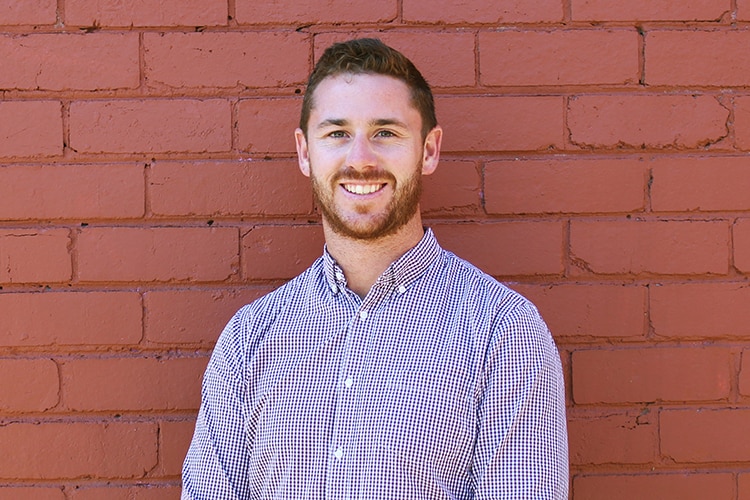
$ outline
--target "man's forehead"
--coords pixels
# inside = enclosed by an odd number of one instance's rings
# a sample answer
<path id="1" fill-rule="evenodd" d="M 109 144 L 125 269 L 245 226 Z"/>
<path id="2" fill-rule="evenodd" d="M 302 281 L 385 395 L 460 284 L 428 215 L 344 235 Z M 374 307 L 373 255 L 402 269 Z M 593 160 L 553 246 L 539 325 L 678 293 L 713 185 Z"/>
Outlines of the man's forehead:
<path id="1" fill-rule="evenodd" d="M 397 119 L 390 115 L 413 112 L 418 113 L 413 101 L 410 90 L 404 82 L 398 79 L 387 75 L 368 73 L 341 73 L 325 77 L 313 92 L 311 111 L 319 115 L 334 113 L 330 116 L 318 116 L 323 120 L 334 120 L 345 119 L 345 116 L 336 116 L 337 112 L 341 113 L 349 111 L 356 107 L 363 109 L 370 107 L 374 110 L 382 110 L 383 114 L 382 119 Z"/>

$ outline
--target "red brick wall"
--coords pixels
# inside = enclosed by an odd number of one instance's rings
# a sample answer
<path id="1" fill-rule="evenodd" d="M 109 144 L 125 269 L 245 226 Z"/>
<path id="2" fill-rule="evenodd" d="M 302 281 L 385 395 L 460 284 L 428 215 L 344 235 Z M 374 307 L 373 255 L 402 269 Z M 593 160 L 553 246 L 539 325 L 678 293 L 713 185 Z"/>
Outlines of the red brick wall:
<path id="1" fill-rule="evenodd" d="M 322 235 L 305 178 L 295 170 L 293 135 L 305 79 L 322 47 L 353 35 L 377 35 L 411 56 L 435 88 L 439 118 L 446 132 L 443 162 L 426 187 L 424 214 L 445 246 L 528 295 L 541 308 L 561 348 L 568 384 L 572 495 L 576 499 L 750 499 L 750 177 L 750 1 L 461 0 L 308 1 L 202 0 L 0 0 L 0 500 L 177 499 L 181 464 L 199 402 L 199 380 L 218 332 L 237 308 L 299 272 L 321 253 Z"/>

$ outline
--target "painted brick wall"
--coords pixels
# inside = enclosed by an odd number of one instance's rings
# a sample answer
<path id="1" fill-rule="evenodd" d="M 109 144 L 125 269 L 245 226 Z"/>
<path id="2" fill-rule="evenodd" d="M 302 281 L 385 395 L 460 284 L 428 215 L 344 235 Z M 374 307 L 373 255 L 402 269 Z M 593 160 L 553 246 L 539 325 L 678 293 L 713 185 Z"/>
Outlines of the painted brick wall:
<path id="1" fill-rule="evenodd" d="M 296 170 L 292 135 L 307 73 L 325 45 L 356 35 L 376 35 L 411 56 L 435 88 L 439 118 L 446 131 L 444 160 L 425 188 L 424 214 L 444 245 L 535 300 L 559 342 L 568 384 L 572 495 L 576 499 L 750 499 L 750 89 L 750 1 L 462 0 L 306 1 L 204 0 L 0 0 L 0 496 L 0 500 L 178 499 L 180 467 L 198 408 L 200 378 L 216 337 L 234 310 L 301 271 L 321 252 L 322 236 L 306 181 Z"/>

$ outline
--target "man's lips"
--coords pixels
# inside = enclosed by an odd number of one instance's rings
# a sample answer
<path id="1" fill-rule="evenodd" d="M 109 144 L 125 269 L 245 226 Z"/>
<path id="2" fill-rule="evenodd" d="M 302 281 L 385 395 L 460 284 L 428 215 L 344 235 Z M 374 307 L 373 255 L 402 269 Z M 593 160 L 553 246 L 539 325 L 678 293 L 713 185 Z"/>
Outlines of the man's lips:
<path id="1" fill-rule="evenodd" d="M 365 195 L 374 193 L 384 188 L 388 183 L 368 183 L 364 184 L 358 183 L 341 183 L 342 187 L 348 192 L 354 194 L 361 195 Z"/>

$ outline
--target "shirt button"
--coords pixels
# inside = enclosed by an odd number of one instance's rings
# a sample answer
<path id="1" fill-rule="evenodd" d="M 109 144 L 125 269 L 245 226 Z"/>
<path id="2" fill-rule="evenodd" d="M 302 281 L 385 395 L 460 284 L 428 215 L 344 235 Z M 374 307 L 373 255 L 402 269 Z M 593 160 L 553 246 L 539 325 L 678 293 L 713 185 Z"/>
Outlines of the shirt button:
<path id="1" fill-rule="evenodd" d="M 343 273 L 339 272 L 336 272 L 335 275 L 336 279 L 340 281 L 343 281 L 345 277 Z"/>
<path id="2" fill-rule="evenodd" d="M 406 289 L 403 285 L 399 285 L 397 291 L 398 289 L 398 293 L 401 294 L 405 293 Z"/>
<path id="3" fill-rule="evenodd" d="M 336 449 L 334 453 L 334 457 L 339 460 L 343 457 L 343 449 L 340 447 Z"/>
<path id="4" fill-rule="evenodd" d="M 363 311 L 365 310 L 361 311 L 360 312 L 360 316 L 361 320 L 363 320 L 367 319 L 368 315 L 367 311 Z"/>
<path id="5" fill-rule="evenodd" d="M 344 383 L 346 387 L 346 388 L 350 388 L 353 384 L 353 379 L 351 378 L 347 378 Z"/>

